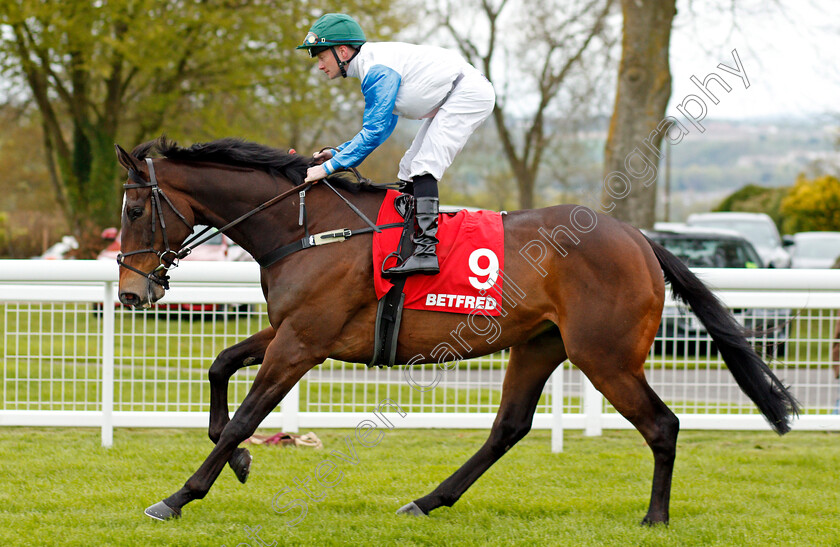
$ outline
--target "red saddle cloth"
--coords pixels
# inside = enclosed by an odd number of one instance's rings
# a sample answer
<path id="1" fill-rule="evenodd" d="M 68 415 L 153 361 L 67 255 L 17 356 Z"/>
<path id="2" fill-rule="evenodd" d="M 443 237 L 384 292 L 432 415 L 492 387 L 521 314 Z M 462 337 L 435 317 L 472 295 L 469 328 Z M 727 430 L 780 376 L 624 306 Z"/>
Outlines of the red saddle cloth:
<path id="1" fill-rule="evenodd" d="M 456 213 L 442 213 L 439 220 L 437 253 L 441 271 L 437 276 L 414 275 L 407 278 L 404 288 L 405 298 L 404 309 L 439 311 L 467 314 L 479 309 L 483 315 L 498 316 L 501 301 L 502 275 L 504 264 L 504 242 L 503 227 L 500 213 L 488 211 L 469 212 L 463 209 Z M 389 280 L 382 277 L 383 263 L 388 255 L 398 249 L 401 233 L 400 229 L 387 229 L 373 235 L 373 265 L 376 296 L 380 300 L 393 285 Z M 378 214 L 377 225 L 402 222 L 403 218 L 394 208 L 394 200 L 400 195 L 398 191 L 389 190 Z M 384 265 L 384 269 L 396 266 L 396 258 L 390 257 Z"/>

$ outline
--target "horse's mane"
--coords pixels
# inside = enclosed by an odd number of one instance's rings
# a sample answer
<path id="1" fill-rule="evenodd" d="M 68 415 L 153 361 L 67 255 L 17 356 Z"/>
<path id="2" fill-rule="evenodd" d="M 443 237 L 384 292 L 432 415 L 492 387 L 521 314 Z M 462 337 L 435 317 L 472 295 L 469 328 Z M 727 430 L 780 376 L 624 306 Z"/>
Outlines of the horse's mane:
<path id="1" fill-rule="evenodd" d="M 282 150 L 237 138 L 224 138 L 205 143 L 196 143 L 187 148 L 181 147 L 174 141 L 163 136 L 157 139 L 138 145 L 132 152 L 133 156 L 141 160 L 155 153 L 172 160 L 191 162 L 206 162 L 262 170 L 272 175 L 286 178 L 296 185 L 304 181 L 307 169 L 310 165 L 310 157 L 287 153 Z M 329 181 L 355 193 L 359 190 L 359 186 L 343 176 L 331 176 Z"/>

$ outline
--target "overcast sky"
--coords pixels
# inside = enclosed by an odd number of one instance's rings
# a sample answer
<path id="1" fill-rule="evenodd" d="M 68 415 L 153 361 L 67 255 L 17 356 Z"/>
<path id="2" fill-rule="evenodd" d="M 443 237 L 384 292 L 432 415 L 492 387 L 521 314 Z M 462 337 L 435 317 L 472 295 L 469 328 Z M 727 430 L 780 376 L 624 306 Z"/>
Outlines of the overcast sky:
<path id="1" fill-rule="evenodd" d="M 734 17 L 728 13 L 708 9 L 706 0 L 678 0 L 678 14 L 674 22 L 670 56 L 673 81 L 673 90 L 667 113 L 673 114 L 676 106 L 690 94 L 703 95 L 689 79 L 693 75 L 702 80 L 711 72 L 716 72 L 732 87 L 728 94 L 715 84 L 710 85 L 720 102 L 716 106 L 708 99 L 708 117 L 739 118 L 784 115 L 800 116 L 815 113 L 830 112 L 840 117 L 840 0 L 779 0 L 782 6 L 768 0 L 733 0 L 740 8 Z M 737 51 L 750 84 L 748 90 L 738 77 L 716 68 L 720 62 L 735 68 L 732 49 Z M 718 0 L 721 4 L 728 5 L 729 0 Z"/>

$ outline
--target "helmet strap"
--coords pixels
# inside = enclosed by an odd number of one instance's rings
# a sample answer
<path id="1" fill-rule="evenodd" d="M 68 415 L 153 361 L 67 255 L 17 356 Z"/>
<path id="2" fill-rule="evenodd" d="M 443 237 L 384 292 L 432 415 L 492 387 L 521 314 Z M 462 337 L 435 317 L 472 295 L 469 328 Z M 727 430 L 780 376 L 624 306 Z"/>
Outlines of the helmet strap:
<path id="1" fill-rule="evenodd" d="M 345 61 L 341 61 L 336 51 L 335 46 L 331 46 L 330 49 L 336 61 L 341 74 L 343 78 L 347 78 L 347 73 L 345 67 L 347 65 L 352 61 L 359 52 L 360 48 L 354 48 L 354 52 L 349 59 Z"/>

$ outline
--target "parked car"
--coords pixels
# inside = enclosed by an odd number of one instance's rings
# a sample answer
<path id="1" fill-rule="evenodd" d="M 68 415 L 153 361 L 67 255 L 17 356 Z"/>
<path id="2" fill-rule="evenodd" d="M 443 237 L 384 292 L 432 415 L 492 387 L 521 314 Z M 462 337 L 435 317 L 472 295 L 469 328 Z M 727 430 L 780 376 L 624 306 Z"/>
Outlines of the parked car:
<path id="1" fill-rule="evenodd" d="M 761 257 L 766 267 L 777 268 L 789 268 L 791 263 L 791 257 L 784 247 L 776 225 L 769 216 L 763 213 L 729 212 L 715 212 L 711 213 L 702 213 L 689 215 L 686 225 L 698 227 L 733 230 L 741 234 L 750 242 Z"/>
<path id="2" fill-rule="evenodd" d="M 785 242 L 790 244 L 789 248 L 792 258 L 791 268 L 831 268 L 840 257 L 840 232 L 822 231 L 818 232 L 800 232 L 790 236 L 785 236 Z"/>
<path id="3" fill-rule="evenodd" d="M 762 260 L 752 244 L 738 233 L 730 230 L 705 229 L 688 226 L 683 227 L 671 226 L 669 230 L 644 231 L 647 236 L 667 249 L 690 267 L 715 268 L 762 268 Z M 691 311 L 682 306 L 665 308 L 654 348 L 655 352 L 697 354 L 716 353 L 717 349 L 711 341 L 705 328 Z M 748 329 L 765 332 L 759 338 L 768 353 L 775 357 L 784 356 L 791 310 L 785 309 L 770 309 L 750 308 L 731 310 L 737 321 Z"/>
<path id="4" fill-rule="evenodd" d="M 666 228 L 657 222 L 658 230 L 645 232 L 649 238 L 659 243 L 690 267 L 719 268 L 763 268 L 763 262 L 759 254 L 750 242 L 739 233 L 732 230 L 700 228 L 689 226 L 670 225 Z"/>
<path id="5" fill-rule="evenodd" d="M 214 236 L 194 249 L 183 261 L 238 261 L 253 260 L 251 256 L 225 235 L 212 228 L 211 232 L 216 232 Z M 249 306 L 245 304 L 177 303 L 158 303 L 153 308 L 164 311 L 181 311 L 209 318 L 216 314 L 234 313 L 248 310 Z M 113 234 L 109 230 L 115 229 L 107 229 L 103 234 L 103 238 L 113 237 L 113 241 L 98 255 L 97 259 L 104 260 L 115 260 L 120 251 L 120 233 Z M 204 230 L 205 226 L 198 225 L 194 227 L 193 236 Z"/>

